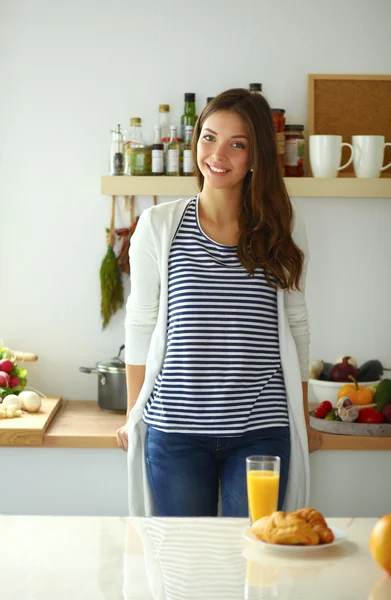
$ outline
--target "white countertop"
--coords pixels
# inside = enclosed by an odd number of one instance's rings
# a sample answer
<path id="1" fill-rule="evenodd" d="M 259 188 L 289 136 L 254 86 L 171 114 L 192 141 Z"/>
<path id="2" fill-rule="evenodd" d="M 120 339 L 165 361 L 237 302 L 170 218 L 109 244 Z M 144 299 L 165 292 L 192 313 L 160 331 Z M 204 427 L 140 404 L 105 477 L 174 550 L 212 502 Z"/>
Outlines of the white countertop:
<path id="1" fill-rule="evenodd" d="M 368 547 L 369 534 L 377 519 L 328 519 L 329 524 L 347 531 L 349 540 L 340 545 L 305 553 L 301 552 L 286 554 L 261 550 L 258 544 L 244 540 L 241 533 L 248 525 L 247 519 L 128 519 L 112 517 L 50 517 L 0 516 L 0 600 L 168 600 L 263 600 L 267 599 L 296 600 L 391 600 L 391 579 L 372 560 Z"/>

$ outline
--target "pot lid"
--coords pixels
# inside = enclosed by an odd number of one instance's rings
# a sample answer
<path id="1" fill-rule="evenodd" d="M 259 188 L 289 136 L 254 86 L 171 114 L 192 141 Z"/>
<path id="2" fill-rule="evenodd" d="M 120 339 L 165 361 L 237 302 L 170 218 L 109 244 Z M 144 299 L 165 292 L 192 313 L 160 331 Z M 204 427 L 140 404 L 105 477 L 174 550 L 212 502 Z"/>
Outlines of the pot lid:
<path id="1" fill-rule="evenodd" d="M 120 359 L 120 355 L 123 349 L 124 349 L 124 345 L 122 345 L 119 350 L 118 355 L 106 361 L 99 361 L 96 365 L 96 369 L 103 372 L 107 372 L 116 373 L 120 372 L 122 373 L 126 371 L 126 366 L 122 359 Z"/>

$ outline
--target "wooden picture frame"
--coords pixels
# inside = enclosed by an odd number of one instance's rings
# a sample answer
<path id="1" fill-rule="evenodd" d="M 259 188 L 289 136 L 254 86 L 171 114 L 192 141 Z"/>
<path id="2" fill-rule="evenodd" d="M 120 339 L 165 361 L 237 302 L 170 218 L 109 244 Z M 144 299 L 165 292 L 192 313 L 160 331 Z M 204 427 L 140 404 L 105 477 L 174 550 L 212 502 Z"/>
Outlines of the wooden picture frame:
<path id="1" fill-rule="evenodd" d="M 351 143 L 352 135 L 385 135 L 385 141 L 391 142 L 391 75 L 374 74 L 370 75 L 358 74 L 308 74 L 308 129 L 307 160 L 309 155 L 309 136 L 319 134 L 342 135 L 343 141 Z M 339 177 L 354 177 L 353 164 L 339 172 Z M 385 151 L 384 164 L 391 162 L 391 148 L 387 147 Z M 348 160 L 350 153 L 349 149 L 344 146 L 342 156 L 342 164 Z M 381 173 L 381 178 L 391 178 L 391 169 Z"/>

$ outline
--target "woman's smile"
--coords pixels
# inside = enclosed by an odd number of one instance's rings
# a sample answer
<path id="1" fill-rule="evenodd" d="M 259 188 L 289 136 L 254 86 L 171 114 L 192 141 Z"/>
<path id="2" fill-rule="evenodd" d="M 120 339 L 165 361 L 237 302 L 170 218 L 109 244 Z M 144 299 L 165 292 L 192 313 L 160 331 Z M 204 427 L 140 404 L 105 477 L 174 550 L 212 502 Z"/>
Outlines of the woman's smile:
<path id="1" fill-rule="evenodd" d="M 230 172 L 230 169 L 226 169 L 212 164 L 206 163 L 205 162 L 206 165 L 213 175 L 218 176 L 223 176 Z"/>

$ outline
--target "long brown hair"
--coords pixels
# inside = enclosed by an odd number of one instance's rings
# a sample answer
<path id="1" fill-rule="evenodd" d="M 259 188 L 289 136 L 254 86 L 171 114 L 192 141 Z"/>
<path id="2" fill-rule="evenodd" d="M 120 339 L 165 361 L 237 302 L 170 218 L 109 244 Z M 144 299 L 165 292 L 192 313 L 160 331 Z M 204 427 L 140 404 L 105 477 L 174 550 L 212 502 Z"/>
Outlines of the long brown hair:
<path id="1" fill-rule="evenodd" d="M 243 194 L 239 216 L 239 236 L 237 252 L 240 261 L 249 274 L 254 275 L 256 267 L 263 267 L 268 284 L 275 289 L 298 289 L 303 267 L 304 253 L 294 242 L 291 234 L 292 230 L 293 210 L 280 169 L 278 160 L 275 129 L 270 106 L 262 95 L 243 89 L 231 89 L 220 94 L 207 104 L 199 117 L 195 127 L 192 146 L 196 177 L 201 191 L 204 183 L 204 178 L 197 164 L 197 145 L 205 119 L 219 111 L 232 111 L 240 115 L 248 127 L 250 139 L 250 154 L 254 172 L 248 172 L 243 182 Z"/>

